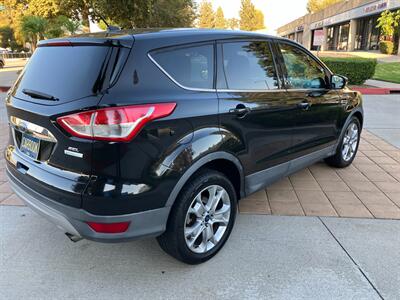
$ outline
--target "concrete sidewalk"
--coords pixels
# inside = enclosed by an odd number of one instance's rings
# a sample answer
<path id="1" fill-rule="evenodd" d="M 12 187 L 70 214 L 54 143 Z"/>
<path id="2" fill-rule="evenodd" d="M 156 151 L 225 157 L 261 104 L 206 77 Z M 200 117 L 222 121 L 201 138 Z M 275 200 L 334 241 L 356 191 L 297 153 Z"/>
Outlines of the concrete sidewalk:
<path id="1" fill-rule="evenodd" d="M 377 96 L 372 96 L 364 97 L 364 104 L 365 120 L 364 127 L 369 131 L 385 140 L 400 149 L 400 95 L 381 95 Z"/>
<path id="2" fill-rule="evenodd" d="M 315 54 L 318 54 L 318 56 L 323 57 L 354 57 L 367 58 L 376 59 L 380 63 L 385 63 L 400 62 L 400 56 L 396 55 L 389 55 L 380 53 L 380 51 L 354 51 L 350 52 L 330 51 L 321 51 L 319 52 L 315 51 L 311 51 Z"/>
<path id="3" fill-rule="evenodd" d="M 383 299 L 398 299 L 400 287 L 400 262 L 399 258 L 400 240 L 400 222 L 394 221 L 305 217 L 250 216 L 239 215 L 233 234 L 221 252 L 209 262 L 198 266 L 183 265 L 162 252 L 154 239 L 118 244 L 103 244 L 87 241 L 72 243 L 55 227 L 25 207 L 0 207 L 0 299 L 7 299 L 171 299 Z"/>
<path id="4" fill-rule="evenodd" d="M 387 89 L 400 90 L 400 84 L 392 83 L 393 82 L 388 82 L 377 80 L 370 79 L 365 82 L 365 85 L 374 87 Z"/>

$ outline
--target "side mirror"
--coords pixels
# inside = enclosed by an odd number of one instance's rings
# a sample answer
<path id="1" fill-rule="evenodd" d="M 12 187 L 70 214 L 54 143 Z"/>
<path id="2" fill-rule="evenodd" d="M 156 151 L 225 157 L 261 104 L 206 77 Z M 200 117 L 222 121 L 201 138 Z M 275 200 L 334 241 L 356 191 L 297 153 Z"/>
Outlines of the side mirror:
<path id="1" fill-rule="evenodd" d="M 331 88 L 334 89 L 342 89 L 347 85 L 348 81 L 348 79 L 346 77 L 338 75 L 333 75 L 331 78 Z"/>

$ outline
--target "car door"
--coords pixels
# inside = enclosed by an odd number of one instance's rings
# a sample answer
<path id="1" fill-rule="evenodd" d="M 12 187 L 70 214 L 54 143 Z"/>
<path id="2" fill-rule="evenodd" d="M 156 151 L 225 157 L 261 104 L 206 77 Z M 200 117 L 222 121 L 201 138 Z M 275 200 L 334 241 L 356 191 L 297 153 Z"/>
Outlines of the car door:
<path id="1" fill-rule="evenodd" d="M 287 162 L 290 149 L 292 145 L 291 138 L 295 120 L 296 106 L 287 101 L 285 90 L 281 88 L 281 83 L 274 59 L 270 40 L 242 40 L 240 41 L 227 41 L 218 43 L 218 72 L 217 91 L 219 100 L 220 124 L 222 131 L 233 132 L 241 141 L 244 148 L 236 153 L 244 166 L 246 175 L 262 171 L 280 165 L 282 166 L 274 169 L 273 176 L 282 176 L 287 170 L 287 165 L 282 163 Z M 271 178 L 267 171 L 252 178 L 259 183 L 252 182 L 251 185 L 265 183 Z"/>
<path id="2" fill-rule="evenodd" d="M 335 144 L 339 133 L 337 121 L 339 117 L 341 104 L 340 97 L 336 90 L 331 89 L 330 84 L 331 73 L 325 67 L 302 48 L 293 43 L 287 42 L 277 42 L 277 48 L 280 64 L 284 78 L 284 85 L 287 91 L 288 101 L 291 105 L 297 106 L 297 111 L 295 119 L 295 126 L 293 130 L 293 141 L 291 158 L 300 157 Z"/>

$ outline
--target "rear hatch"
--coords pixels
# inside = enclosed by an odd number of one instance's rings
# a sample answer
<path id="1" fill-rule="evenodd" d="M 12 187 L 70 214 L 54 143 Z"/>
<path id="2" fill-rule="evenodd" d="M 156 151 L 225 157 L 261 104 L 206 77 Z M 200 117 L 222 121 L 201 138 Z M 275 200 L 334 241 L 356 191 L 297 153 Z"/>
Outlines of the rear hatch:
<path id="1" fill-rule="evenodd" d="M 126 61 L 133 43 L 133 37 L 128 35 L 121 36 L 102 34 L 97 36 L 84 36 L 68 39 L 58 39 L 41 42 L 27 65 L 17 80 L 6 101 L 8 116 L 10 124 L 10 137 L 9 144 L 6 150 L 6 158 L 10 165 L 9 171 L 19 180 L 38 192 L 56 201 L 75 207 L 81 207 L 81 195 L 90 179 L 92 171 L 92 141 L 71 136 L 56 123 L 57 117 L 96 108 L 104 93 L 116 83 Z"/>

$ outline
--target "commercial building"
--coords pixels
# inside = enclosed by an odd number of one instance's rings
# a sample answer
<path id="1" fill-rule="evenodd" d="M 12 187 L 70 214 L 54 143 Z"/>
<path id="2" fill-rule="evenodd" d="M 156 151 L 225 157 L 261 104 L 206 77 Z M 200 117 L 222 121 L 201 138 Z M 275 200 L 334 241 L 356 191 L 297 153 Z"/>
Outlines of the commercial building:
<path id="1" fill-rule="evenodd" d="M 387 10 L 395 11 L 400 8 L 400 0 L 344 0 L 315 13 L 308 14 L 283 26 L 278 29 L 278 35 L 292 39 L 302 44 L 308 49 L 315 50 L 319 48 L 323 51 L 332 51 L 377 50 L 379 47 L 380 35 L 380 30 L 376 27 L 378 19 L 381 13 Z M 394 40 L 400 42 L 400 38 L 397 34 Z M 400 46 L 398 55 L 400 55 Z"/>

